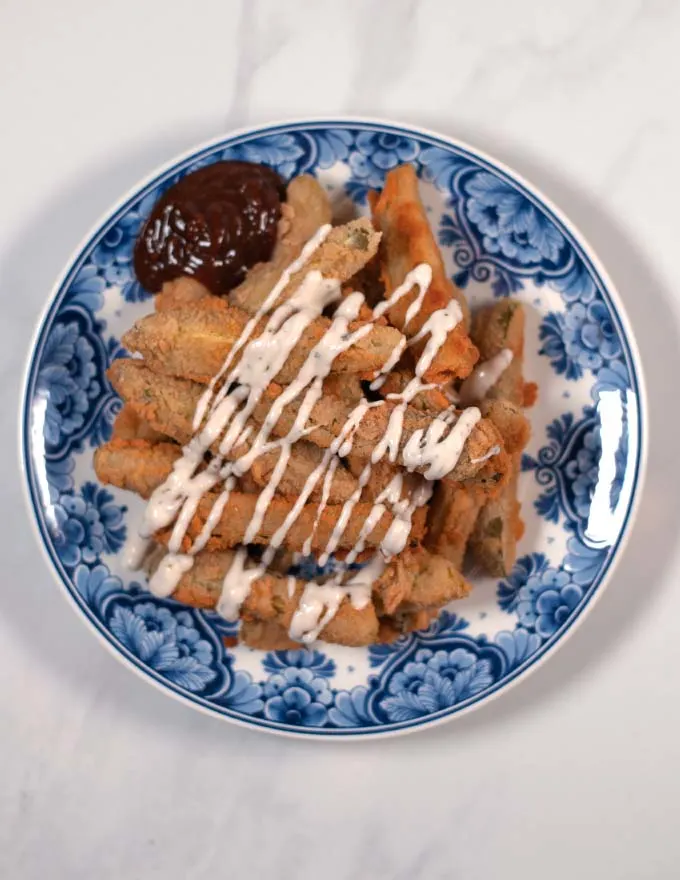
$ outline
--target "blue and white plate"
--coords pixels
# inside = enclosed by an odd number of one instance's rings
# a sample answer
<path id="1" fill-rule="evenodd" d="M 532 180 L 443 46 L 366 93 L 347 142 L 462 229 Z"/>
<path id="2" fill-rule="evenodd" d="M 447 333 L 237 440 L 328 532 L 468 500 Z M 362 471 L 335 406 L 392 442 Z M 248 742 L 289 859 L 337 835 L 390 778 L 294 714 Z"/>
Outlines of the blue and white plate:
<path id="1" fill-rule="evenodd" d="M 31 508 L 53 572 L 77 610 L 116 655 L 152 683 L 190 705 L 239 723 L 276 732 L 333 738 L 391 734 L 434 724 L 483 704 L 533 669 L 570 633 L 599 595 L 621 550 L 640 491 L 646 438 L 644 396 L 634 342 L 617 293 L 588 246 L 552 205 L 513 172 L 471 148 L 428 132 L 375 121 L 299 121 L 224 136 L 171 162 L 128 194 L 85 240 L 53 292 L 30 357 L 22 416 L 22 449 Z M 500 297 L 515 296 L 528 306 L 526 376 L 540 385 L 539 403 L 531 412 L 534 436 L 524 458 L 520 492 L 527 526 L 514 572 L 502 581 L 480 580 L 470 598 L 457 602 L 425 631 L 404 637 L 392 645 L 352 649 L 319 644 L 315 649 L 265 653 L 224 646 L 236 629 L 218 617 L 150 596 L 141 577 L 124 569 L 119 551 L 140 519 L 141 501 L 97 482 L 92 465 L 93 449 L 109 436 L 120 402 L 106 380 L 107 365 L 125 353 L 119 341 L 124 330 L 152 307 L 150 297 L 134 278 L 131 259 L 134 239 L 160 193 L 186 173 L 218 160 L 238 158 L 272 165 L 285 177 L 312 172 L 325 184 L 341 212 L 352 202 L 365 209 L 367 189 L 381 186 L 386 171 L 405 161 L 417 166 L 426 206 L 452 276 L 475 305 Z"/>

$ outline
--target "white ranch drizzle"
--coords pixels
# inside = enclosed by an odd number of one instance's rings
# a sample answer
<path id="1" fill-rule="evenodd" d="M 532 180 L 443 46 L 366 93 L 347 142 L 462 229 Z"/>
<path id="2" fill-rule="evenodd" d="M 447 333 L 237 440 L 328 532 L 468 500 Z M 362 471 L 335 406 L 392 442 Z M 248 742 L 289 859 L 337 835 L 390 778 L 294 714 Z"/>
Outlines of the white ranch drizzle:
<path id="1" fill-rule="evenodd" d="M 470 375 L 462 383 L 459 390 L 459 401 L 464 407 L 483 400 L 491 389 L 496 384 L 513 360 L 513 352 L 505 347 L 492 357 L 476 366 Z"/>
<path id="2" fill-rule="evenodd" d="M 363 608 L 370 599 L 371 585 L 383 573 L 386 563 L 403 550 L 411 530 L 413 514 L 417 508 L 427 503 L 432 493 L 432 486 L 423 481 L 407 500 L 399 501 L 404 480 L 399 476 L 379 495 L 362 527 L 358 540 L 346 558 L 345 565 L 350 565 L 364 548 L 365 542 L 386 511 L 385 500 L 391 500 L 393 519 L 377 551 L 369 562 L 363 577 L 357 575 L 342 584 L 344 573 L 340 572 L 324 585 L 313 583 L 306 585 L 301 601 L 292 619 L 290 633 L 292 638 L 308 642 L 314 641 L 337 610 L 344 595 L 348 595 L 355 608 Z M 448 306 L 431 314 L 409 344 L 415 344 L 429 334 L 429 339 L 416 365 L 415 376 L 400 395 L 388 395 L 399 402 L 390 415 L 386 432 L 360 475 L 356 490 L 344 505 L 325 548 L 318 560 L 323 567 L 337 546 L 364 487 L 370 478 L 372 466 L 380 462 L 387 454 L 390 461 L 396 461 L 401 441 L 404 413 L 409 402 L 427 387 L 422 379 L 451 330 L 462 320 L 462 312 L 457 302 L 452 301 Z M 480 417 L 478 410 L 468 418 L 470 429 L 464 421 L 462 427 L 454 426 L 446 446 L 437 442 L 439 437 L 426 441 L 422 452 L 424 463 L 430 463 L 430 457 L 441 467 L 448 463 L 447 473 L 454 468 L 461 454 L 465 440 Z M 378 373 L 371 387 L 381 385 L 381 374 L 392 368 L 396 361 L 392 355 Z M 421 294 L 414 302 L 419 309 L 428 287 L 421 286 Z M 439 421 L 444 430 L 449 423 L 451 412 Z M 410 290 L 413 283 L 408 276 L 401 288 Z M 413 317 L 407 312 L 405 327 Z M 427 280 L 427 273 L 419 273 L 422 280 Z"/>
<path id="3" fill-rule="evenodd" d="M 225 463 L 224 457 L 253 433 L 247 421 L 273 378 L 277 375 L 307 326 L 330 304 L 340 299 L 340 283 L 311 270 L 288 301 L 274 309 L 280 294 L 329 233 L 331 227 L 322 227 L 286 270 L 232 348 L 224 364 L 201 397 L 194 416 L 195 435 L 165 483 L 152 494 L 145 515 L 141 536 L 148 536 L 174 522 L 167 553 L 148 584 L 157 595 L 170 596 L 183 574 L 191 568 L 194 554 L 205 547 L 226 506 L 237 476 L 246 473 L 259 456 L 273 447 L 281 450 L 269 484 L 261 493 L 242 543 L 254 540 L 290 458 L 293 444 L 310 432 L 307 422 L 335 358 L 370 331 L 371 321 L 350 334 L 349 323 L 356 318 L 363 303 L 362 294 L 350 294 L 337 308 L 330 327 L 309 355 L 294 381 L 276 397 L 248 451 L 235 461 Z M 347 596 L 358 609 L 370 602 L 371 586 L 389 560 L 402 551 L 409 537 L 414 510 L 426 503 L 433 489 L 429 482 L 453 470 L 468 436 L 479 417 L 479 411 L 471 408 L 457 419 L 452 409 L 442 414 L 424 431 L 415 432 L 401 453 L 409 469 L 427 466 L 425 478 L 403 499 L 403 476 L 396 476 L 377 498 L 342 569 L 327 583 L 308 582 L 292 621 L 291 636 L 306 642 L 316 638 Z M 238 549 L 225 579 L 216 610 L 228 619 L 236 619 L 254 581 L 266 570 L 320 479 L 325 478 L 313 530 L 302 549 L 309 554 L 340 458 L 350 453 L 355 432 L 369 408 L 385 404 L 362 399 L 307 480 L 285 520 L 272 537 L 258 566 L 250 563 L 245 546 Z M 359 477 L 356 490 L 345 503 L 319 561 L 323 565 L 338 544 L 374 465 L 387 455 L 392 462 L 398 457 L 406 406 L 420 392 L 430 387 L 421 380 L 449 333 L 463 317 L 456 301 L 432 314 L 412 340 L 400 339 L 371 385 L 378 388 L 409 345 L 429 336 L 416 368 L 416 375 L 400 395 L 388 395 L 395 402 L 385 434 Z M 408 326 L 421 307 L 432 277 L 431 267 L 423 263 L 412 270 L 392 295 L 373 310 L 374 321 L 416 286 L 420 290 L 406 312 L 404 327 Z M 221 482 L 223 487 L 189 553 L 179 553 L 191 520 L 203 495 Z M 394 517 L 376 553 L 361 570 L 347 579 L 347 569 L 363 550 L 368 538 L 388 508 Z M 270 436 L 286 405 L 305 392 L 289 435 L 272 443 Z M 200 470 L 206 452 L 219 440 L 219 453 L 205 470 Z M 249 342 L 256 325 L 271 311 L 262 334 Z M 295 593 L 295 578 L 287 578 L 289 598 Z M 140 542 L 130 548 L 131 557 L 143 554 Z M 241 359 L 227 375 L 238 351 Z"/>

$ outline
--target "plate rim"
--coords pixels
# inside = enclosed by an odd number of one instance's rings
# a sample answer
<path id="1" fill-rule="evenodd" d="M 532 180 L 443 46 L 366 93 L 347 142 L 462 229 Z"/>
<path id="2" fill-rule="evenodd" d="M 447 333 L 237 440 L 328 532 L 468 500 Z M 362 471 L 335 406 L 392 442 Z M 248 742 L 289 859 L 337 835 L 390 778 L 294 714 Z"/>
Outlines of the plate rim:
<path id="1" fill-rule="evenodd" d="M 648 462 L 649 436 L 648 396 L 640 351 L 624 304 L 618 289 L 587 237 L 542 190 L 504 162 L 464 140 L 423 127 L 377 117 L 344 115 L 340 116 L 306 116 L 247 126 L 223 133 L 194 145 L 158 166 L 131 185 L 121 197 L 93 222 L 71 253 L 51 288 L 31 338 L 24 370 L 19 401 L 19 463 L 22 474 L 22 488 L 33 532 L 52 575 L 73 611 L 93 632 L 108 651 L 143 680 L 165 694 L 202 713 L 245 728 L 297 739 L 317 739 L 329 741 L 352 741 L 397 736 L 440 725 L 478 709 L 510 690 L 543 665 L 573 634 L 586 618 L 609 585 L 630 539 L 644 492 Z M 403 135 L 429 139 L 448 149 L 463 152 L 507 177 L 541 205 L 567 230 L 582 259 L 600 282 L 618 321 L 630 356 L 631 377 L 637 399 L 637 457 L 634 463 L 636 474 L 628 507 L 607 567 L 573 619 L 543 646 L 538 657 L 528 659 L 490 690 L 424 718 L 392 723 L 379 728 L 324 729 L 296 728 L 264 719 L 256 719 L 229 709 L 222 710 L 177 688 L 173 683 L 155 674 L 122 645 L 115 644 L 69 586 L 58 560 L 50 553 L 39 516 L 39 494 L 32 478 L 29 453 L 30 435 L 29 425 L 31 381 L 39 344 L 53 312 L 58 306 L 57 297 L 90 242 L 115 215 L 150 184 L 184 163 L 221 144 L 229 145 L 240 139 L 288 131 L 351 126 L 363 126 L 372 130 L 389 129 Z"/>

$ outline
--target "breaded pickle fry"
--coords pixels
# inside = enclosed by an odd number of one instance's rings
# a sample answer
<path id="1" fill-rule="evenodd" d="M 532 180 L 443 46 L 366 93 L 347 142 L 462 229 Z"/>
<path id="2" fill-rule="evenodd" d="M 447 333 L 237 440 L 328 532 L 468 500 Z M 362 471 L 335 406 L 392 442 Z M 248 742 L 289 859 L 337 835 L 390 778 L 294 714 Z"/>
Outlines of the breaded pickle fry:
<path id="1" fill-rule="evenodd" d="M 289 299 L 310 272 L 318 271 L 325 277 L 335 279 L 342 283 L 350 278 L 375 255 L 381 235 L 375 231 L 367 218 L 361 218 L 334 228 L 314 252 L 301 270 L 295 273 L 277 301 L 278 306 Z M 274 268 L 274 264 L 263 264 L 263 266 L 272 265 L 272 274 L 263 270 L 266 284 L 259 277 L 254 283 L 251 278 L 254 270 L 249 273 L 244 282 L 229 295 L 229 300 L 251 315 L 257 312 L 279 279 L 282 271 L 291 261 L 287 258 L 285 264 Z"/>
<path id="2" fill-rule="evenodd" d="M 154 299 L 156 312 L 161 312 L 177 308 L 184 308 L 213 298 L 209 289 L 196 279 L 189 276 L 183 275 L 171 281 L 164 282 L 160 293 L 156 295 Z"/>
<path id="3" fill-rule="evenodd" d="M 494 424 L 502 438 L 503 445 L 506 452 L 512 455 L 524 449 L 529 441 L 531 433 L 531 425 L 519 406 L 508 400 L 500 399 L 490 399 L 483 402 L 478 406 L 485 419 L 490 421 Z"/>
<path id="4" fill-rule="evenodd" d="M 386 298 L 402 283 L 407 274 L 419 264 L 426 263 L 432 267 L 432 281 L 419 312 L 405 327 L 406 314 L 409 306 L 417 296 L 416 289 L 393 306 L 388 312 L 390 323 L 410 337 L 416 335 L 431 314 L 446 307 L 455 298 L 463 314 L 463 321 L 450 332 L 424 377 L 426 381 L 441 384 L 453 378 L 463 378 L 469 374 L 478 358 L 478 353 L 467 333 L 469 322 L 469 308 L 463 294 L 446 275 L 440 252 L 433 235 L 419 195 L 417 177 L 413 166 L 402 165 L 387 173 L 384 189 L 373 206 L 373 221 L 384 236 L 379 250 Z M 415 349 L 417 354 L 423 347 L 423 343 Z"/>
<path id="5" fill-rule="evenodd" d="M 488 361 L 504 349 L 510 350 L 513 355 L 512 361 L 486 395 L 486 399 L 503 399 L 522 407 L 525 401 L 523 373 L 523 363 L 525 316 L 523 304 L 515 301 L 503 300 L 482 309 L 473 315 L 471 335 L 479 350 L 481 361 Z"/>
<path id="6" fill-rule="evenodd" d="M 452 403 L 439 387 L 432 387 L 422 391 L 411 400 L 409 405 L 416 409 L 433 417 L 449 408 Z M 402 394 L 415 375 L 413 370 L 406 367 L 400 367 L 390 373 L 380 389 L 381 396 L 386 398 L 391 394 Z"/>
<path id="7" fill-rule="evenodd" d="M 107 374 L 114 388 L 127 403 L 134 408 L 138 415 L 154 428 L 185 445 L 193 437 L 192 425 L 193 414 L 204 387 L 191 381 L 157 375 L 141 362 L 128 359 L 117 359 L 111 366 Z M 458 461 L 448 477 L 455 480 L 472 479 L 487 460 L 491 450 L 502 448 L 502 440 L 499 432 L 488 419 L 483 419 L 475 425 Z M 322 448 L 327 448 L 343 428 L 352 409 L 338 399 L 324 396 L 313 408 L 307 423 L 313 428 L 307 439 Z M 387 429 L 390 414 L 395 405 L 389 401 L 367 410 L 354 436 L 352 452 L 360 459 L 367 460 Z M 404 428 L 401 439 L 402 450 L 414 431 L 427 429 L 432 417 L 407 407 L 404 417 Z M 284 437 L 291 431 L 302 397 L 298 398 L 286 407 L 273 432 L 275 436 Z M 271 384 L 252 413 L 254 421 L 260 425 L 267 416 L 272 403 L 281 392 L 281 387 Z"/>
<path id="8" fill-rule="evenodd" d="M 374 601 L 360 610 L 353 608 L 348 600 L 343 601 L 336 615 L 320 633 L 320 638 L 328 642 L 354 646 L 369 644 L 377 639 L 378 631 L 377 607 L 386 614 L 385 597 L 393 614 L 399 615 L 404 623 L 410 618 L 414 625 L 425 625 L 430 616 L 429 609 L 438 608 L 454 599 L 463 598 L 471 588 L 446 560 L 415 548 L 389 563 L 373 589 Z M 284 640 L 303 592 L 304 583 L 296 580 L 294 592 L 291 596 L 286 576 L 267 573 L 255 580 L 242 608 L 243 624 L 267 624 L 261 627 L 246 628 L 246 642 L 272 650 L 270 639 Z M 194 607 L 206 609 L 214 608 L 220 596 L 224 579 L 234 559 L 233 552 L 198 553 L 193 568 L 182 577 L 173 595 L 175 600 Z M 394 584 L 403 584 L 398 602 L 394 603 Z M 275 624 L 279 629 L 270 628 Z"/>
<path id="9" fill-rule="evenodd" d="M 95 451 L 95 469 L 101 481 L 134 491 L 147 498 L 155 488 L 169 476 L 173 465 L 181 456 L 183 450 L 176 444 L 133 440 L 113 439 Z M 319 448 L 300 440 L 292 449 L 292 453 L 277 489 L 280 495 L 296 497 L 312 472 L 320 463 L 321 455 Z M 281 450 L 272 450 L 257 458 L 249 472 L 241 478 L 243 486 L 254 487 L 257 492 L 268 485 Z M 338 467 L 334 473 L 328 498 L 330 503 L 344 503 L 356 489 L 357 483 L 352 474 L 343 467 Z M 322 484 L 319 480 L 310 497 L 310 501 L 317 501 L 321 498 Z"/>
<path id="10" fill-rule="evenodd" d="M 248 323 L 249 315 L 240 309 L 217 297 L 210 297 L 193 306 L 181 307 L 148 315 L 139 320 L 123 337 L 124 346 L 131 352 L 141 354 L 149 367 L 159 373 L 190 379 L 207 385 L 218 372 Z M 399 331 L 387 326 L 374 325 L 369 332 L 348 349 L 338 354 L 333 363 L 334 374 L 357 373 L 378 369 L 383 366 L 402 337 Z M 277 383 L 286 384 L 294 380 L 312 350 L 320 341 L 331 325 L 329 318 L 319 317 L 308 325 L 276 378 Z M 264 330 L 267 321 L 264 317 L 252 333 L 251 340 L 255 340 Z M 351 332 L 359 328 L 363 322 L 353 322 L 349 328 Z M 240 352 L 232 361 L 234 367 L 240 360 Z"/>
<path id="11" fill-rule="evenodd" d="M 517 456 L 511 478 L 498 497 L 487 501 L 480 512 L 470 539 L 469 547 L 474 560 L 487 573 L 495 577 L 507 576 L 512 571 L 517 555 L 517 544 L 523 533 L 524 528 L 520 515 L 520 505 L 517 499 L 517 487 L 519 471 L 519 456 Z"/>
<path id="12" fill-rule="evenodd" d="M 471 587 L 460 572 L 444 557 L 429 552 L 421 547 L 413 547 L 391 561 L 383 574 L 374 585 L 373 590 L 374 601 L 379 615 L 391 615 L 396 613 L 417 611 L 424 608 L 438 608 L 453 600 L 463 598 L 470 593 Z"/>
<path id="13" fill-rule="evenodd" d="M 458 571 L 462 570 L 468 541 L 472 533 L 481 508 L 485 504 L 486 496 L 481 492 L 441 481 L 436 487 L 429 505 L 428 516 L 428 531 L 425 543 L 427 548 L 450 561 Z"/>
<path id="14" fill-rule="evenodd" d="M 206 545 L 208 551 L 228 549 L 242 543 L 247 528 L 254 514 L 258 496 L 233 492 Z M 252 540 L 253 544 L 267 545 L 293 508 L 296 499 L 275 496 L 268 506 L 257 534 Z M 318 510 L 318 504 L 308 503 L 302 507 L 300 514 L 289 530 L 283 545 L 292 550 L 301 551 L 306 540 L 312 533 Z M 329 541 L 340 516 L 342 505 L 330 504 L 325 507 L 320 516 L 311 544 L 312 551 L 323 551 Z M 196 513 L 190 523 L 182 543 L 182 551 L 187 552 L 202 530 L 215 502 L 215 493 L 208 493 L 200 500 Z M 338 545 L 342 549 L 352 549 L 357 542 L 362 527 L 372 508 L 372 504 L 360 502 L 355 507 Z M 366 546 L 374 547 L 380 544 L 393 520 L 393 515 L 386 511 L 366 539 Z M 410 535 L 414 541 L 423 537 L 425 525 L 425 510 L 421 508 L 414 513 Z M 167 543 L 171 530 L 158 532 L 156 538 L 163 543 Z"/>
<path id="15" fill-rule="evenodd" d="M 119 438 L 125 440 L 139 439 L 154 442 L 158 442 L 169 441 L 168 437 L 155 430 L 149 425 L 139 418 L 134 409 L 128 406 L 123 406 L 116 418 L 112 430 L 112 438 Z"/>
<path id="16" fill-rule="evenodd" d="M 94 452 L 94 469 L 101 482 L 138 494 L 144 499 L 148 499 L 153 491 L 167 479 L 175 463 L 181 456 L 181 449 L 177 444 L 164 442 L 153 443 L 146 440 L 114 438 L 101 446 Z"/>
<path id="17" fill-rule="evenodd" d="M 287 633 L 304 589 L 304 582 L 296 581 L 293 596 L 289 594 L 288 577 L 267 573 L 254 581 L 242 608 L 242 618 L 246 627 L 247 644 L 257 637 L 260 645 L 265 634 L 282 638 L 283 632 Z M 234 553 L 222 552 L 197 554 L 194 566 L 180 581 L 172 598 L 185 604 L 199 608 L 214 608 L 220 596 L 224 579 L 233 561 Z M 360 610 L 355 609 L 347 599 L 340 606 L 336 615 L 321 632 L 320 638 L 328 642 L 356 646 L 368 644 L 376 639 L 379 624 L 372 603 Z M 252 636 L 248 636 L 249 624 L 259 622 L 268 626 L 259 628 L 253 627 Z M 271 630 L 270 625 L 276 625 L 280 630 Z"/>

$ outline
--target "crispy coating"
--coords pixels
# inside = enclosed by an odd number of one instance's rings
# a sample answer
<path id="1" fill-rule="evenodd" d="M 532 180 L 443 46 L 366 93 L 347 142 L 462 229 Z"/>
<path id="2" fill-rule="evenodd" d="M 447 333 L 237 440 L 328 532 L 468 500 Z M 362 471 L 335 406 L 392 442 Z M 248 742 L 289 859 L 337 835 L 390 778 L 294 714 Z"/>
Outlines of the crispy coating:
<path id="1" fill-rule="evenodd" d="M 329 395 L 340 400 L 346 405 L 353 409 L 363 398 L 364 392 L 362 385 L 361 375 L 358 373 L 338 374 L 332 373 L 323 381 L 323 391 L 324 395 Z"/>
<path id="2" fill-rule="evenodd" d="M 140 495 L 143 499 L 148 499 L 153 491 L 167 479 L 175 463 L 181 456 L 181 449 L 176 443 L 155 442 L 139 439 L 125 439 L 115 436 L 107 443 L 101 445 L 94 453 L 94 469 L 100 481 Z"/>
<path id="3" fill-rule="evenodd" d="M 132 407 L 127 406 L 123 406 L 116 418 L 112 430 L 112 438 L 118 438 L 126 440 L 138 439 L 153 442 L 167 442 L 170 438 L 153 429 L 152 427 L 139 418 L 137 414 Z"/>
<path id="4" fill-rule="evenodd" d="M 185 308 L 214 298 L 208 288 L 196 279 L 186 275 L 182 275 L 173 280 L 164 282 L 160 293 L 154 297 L 155 308 L 157 312 L 161 312 L 178 308 Z"/>
<path id="5" fill-rule="evenodd" d="M 181 444 L 187 444 L 193 435 L 192 426 L 193 413 L 203 391 L 203 386 L 188 380 L 160 376 L 148 369 L 143 362 L 127 359 L 117 359 L 111 366 L 107 374 L 115 390 L 137 413 L 155 429 L 173 438 Z M 493 449 L 502 447 L 501 436 L 489 419 L 482 419 L 474 428 L 457 463 L 449 476 L 455 480 L 473 479 L 480 470 L 488 453 Z M 344 426 L 351 411 L 350 407 L 337 398 L 325 395 L 313 408 L 307 423 L 313 428 L 306 439 L 322 448 L 328 448 Z M 360 459 L 367 460 L 385 433 L 394 403 L 387 401 L 369 409 L 364 416 L 354 436 L 352 452 Z M 404 427 L 401 440 L 402 450 L 414 431 L 427 429 L 432 418 L 409 407 L 404 414 Z M 275 436 L 284 437 L 291 431 L 301 400 L 300 396 L 285 408 L 273 431 Z M 259 425 L 266 419 L 272 403 L 283 389 L 272 383 L 253 412 L 253 420 Z"/>
<path id="6" fill-rule="evenodd" d="M 378 642 L 383 643 L 392 643 L 402 636 L 414 631 L 423 630 L 427 628 L 432 620 L 438 616 L 440 609 L 424 609 L 413 612 L 404 612 L 394 615 L 379 618 Z"/>
<path id="7" fill-rule="evenodd" d="M 418 394 L 410 401 L 409 405 L 416 409 L 433 417 L 443 412 L 451 406 L 451 402 L 440 387 L 429 387 Z M 380 389 L 380 395 L 385 398 L 392 394 L 402 394 L 409 383 L 414 377 L 415 373 L 412 366 L 399 365 L 397 369 L 391 372 Z"/>
<path id="8" fill-rule="evenodd" d="M 316 232 L 322 226 L 331 222 L 331 206 L 327 195 L 316 179 L 308 175 L 302 175 L 291 180 L 287 187 L 286 202 L 281 205 L 282 214 L 278 230 L 277 241 L 270 261 L 258 264 L 251 268 L 242 284 L 229 294 L 231 301 L 250 312 L 256 311 L 279 279 L 282 273 L 299 255 L 304 245 Z"/>
<path id="9" fill-rule="evenodd" d="M 523 534 L 524 526 L 520 516 L 520 505 L 517 499 L 517 488 L 520 458 L 517 454 L 514 463 L 513 472 L 508 484 L 497 498 L 490 499 L 481 509 L 470 538 L 469 548 L 473 559 L 486 573 L 495 577 L 507 576 L 512 571 L 517 555 L 517 543 Z"/>
<path id="10" fill-rule="evenodd" d="M 482 402 L 479 407 L 484 417 L 495 425 L 501 437 L 504 448 L 508 454 L 513 455 L 525 448 L 530 439 L 531 429 L 529 421 L 522 411 L 519 406 L 508 400 L 500 399 L 490 399 Z"/>
<path id="11" fill-rule="evenodd" d="M 391 561 L 373 587 L 373 601 L 362 609 L 355 609 L 349 601 L 343 601 L 336 615 L 321 632 L 320 637 L 324 641 L 352 646 L 369 644 L 378 640 L 378 612 L 384 617 L 394 613 L 401 620 L 402 632 L 409 617 L 414 626 L 429 618 L 431 609 L 438 608 L 452 600 L 462 598 L 470 592 L 470 586 L 447 560 L 425 552 L 422 548 L 416 548 Z M 267 626 L 246 628 L 245 640 L 248 644 L 274 650 L 273 639 L 284 640 L 304 589 L 304 583 L 296 580 L 294 591 L 290 596 L 288 577 L 267 573 L 255 580 L 242 608 L 243 624 L 261 623 Z M 221 594 L 224 578 L 233 561 L 234 553 L 227 551 L 211 553 L 199 553 L 191 570 L 182 577 L 173 596 L 175 600 L 194 607 L 206 609 L 214 608 Z M 414 617 L 422 610 L 427 610 L 427 617 Z"/>
<path id="12" fill-rule="evenodd" d="M 248 636 L 248 644 L 258 635 L 260 644 L 264 644 L 263 639 L 265 635 L 282 637 L 281 630 L 287 633 L 304 589 L 304 582 L 296 581 L 293 596 L 289 595 L 289 579 L 280 575 L 266 573 L 254 581 L 249 594 L 244 601 L 241 615 L 248 634 L 248 624 L 259 622 L 268 626 L 254 629 L 252 639 Z M 191 570 L 182 577 L 173 595 L 174 599 L 188 605 L 199 608 L 214 608 L 221 594 L 224 578 L 232 563 L 235 554 L 228 551 L 211 553 L 199 553 Z M 378 623 L 373 605 L 369 603 L 364 609 L 356 610 L 349 601 L 344 601 L 335 616 L 321 632 L 320 638 L 328 642 L 354 646 L 369 644 L 377 639 Z M 269 628 L 273 623 L 279 630 Z"/>
<path id="13" fill-rule="evenodd" d="M 307 538 L 312 534 L 311 551 L 323 551 L 331 538 L 342 511 L 342 504 L 330 504 L 325 506 L 317 522 L 318 504 L 311 502 L 304 505 L 283 541 L 284 546 L 295 551 L 301 551 Z M 206 545 L 207 550 L 220 550 L 234 547 L 243 542 L 246 531 L 254 515 L 258 496 L 233 492 Z M 267 546 L 293 509 L 296 499 L 275 495 L 266 510 L 259 528 L 251 543 Z M 187 552 L 201 532 L 216 500 L 215 492 L 203 496 L 190 522 L 182 543 L 182 552 Z M 372 504 L 360 502 L 354 508 L 338 544 L 341 549 L 351 549 L 357 543 L 361 529 L 372 508 Z M 366 538 L 366 546 L 377 547 L 384 538 L 394 518 L 390 512 L 386 511 Z M 414 513 L 410 535 L 412 541 L 421 539 L 425 530 L 425 509 L 420 509 Z M 170 529 L 159 532 L 156 537 L 161 543 L 167 543 L 171 533 Z"/>
<path id="14" fill-rule="evenodd" d="M 124 346 L 131 352 L 141 354 L 149 367 L 160 373 L 189 379 L 206 384 L 217 374 L 248 323 L 249 314 L 219 297 L 209 297 L 193 305 L 179 307 L 150 314 L 137 321 L 123 337 Z M 352 347 L 340 353 L 333 361 L 333 374 L 358 373 L 382 367 L 402 337 L 398 330 L 384 325 L 374 325 L 368 334 L 359 339 Z M 331 325 L 329 318 L 319 317 L 307 326 L 276 379 L 279 383 L 286 384 L 295 379 L 311 351 L 320 341 Z M 264 331 L 267 319 L 263 317 L 249 338 L 254 342 Z M 358 321 L 350 324 L 350 332 L 358 329 L 363 322 Z M 233 358 L 234 367 L 240 360 L 240 353 Z"/>
<path id="15" fill-rule="evenodd" d="M 433 553 L 437 553 L 451 562 L 457 570 L 462 571 L 467 546 L 481 508 L 486 501 L 483 493 L 453 484 L 441 482 L 436 487 L 428 508 L 428 528 L 425 544 Z"/>
<path id="16" fill-rule="evenodd" d="M 509 349 L 513 354 L 513 360 L 487 394 L 487 399 L 496 399 L 507 400 L 518 406 L 525 406 L 525 397 L 523 373 L 523 362 L 525 323 L 525 312 L 522 304 L 516 301 L 502 300 L 476 312 L 473 316 L 471 335 L 480 352 L 480 359 L 484 361 L 491 359 L 503 349 Z"/>
<path id="17" fill-rule="evenodd" d="M 502 439 L 498 431 L 488 419 L 482 419 L 475 425 L 458 461 L 448 476 L 455 481 L 473 479 L 486 461 L 491 450 L 502 450 Z M 308 422 L 311 428 L 308 439 L 323 448 L 328 448 L 347 422 L 351 409 L 340 400 L 329 395 L 320 399 L 311 412 Z M 353 436 L 352 455 L 366 462 L 386 432 L 391 414 L 396 405 L 392 400 L 378 403 L 367 410 Z M 401 455 L 408 441 L 415 431 L 426 430 L 431 423 L 432 417 L 409 406 L 404 413 L 399 460 L 402 464 Z M 277 436 L 286 436 L 293 425 L 300 403 L 299 398 L 283 408 L 282 415 L 272 431 Z M 270 385 L 253 412 L 253 418 L 261 424 L 268 414 L 271 404 L 282 390 Z M 489 460 L 495 464 L 495 456 Z"/>
<path id="18" fill-rule="evenodd" d="M 379 616 L 417 611 L 423 608 L 439 608 L 451 601 L 462 598 L 469 594 L 471 587 L 460 572 L 444 557 L 432 553 L 419 546 L 409 549 L 391 561 L 373 587 L 373 598 Z"/>
<path id="19" fill-rule="evenodd" d="M 277 301 L 278 305 L 290 298 L 310 272 L 318 271 L 325 277 L 343 282 L 350 278 L 376 254 L 380 237 L 367 218 L 360 218 L 333 229 L 326 238 L 313 253 L 302 269 L 293 275 Z M 290 261 L 289 257 L 283 266 L 274 261 L 269 264 L 263 264 L 262 272 L 258 275 L 254 274 L 257 267 L 249 272 L 244 282 L 229 294 L 229 300 L 251 315 L 256 313 L 266 299 Z"/>
<path id="20" fill-rule="evenodd" d="M 383 191 L 374 203 L 372 220 L 383 235 L 380 250 L 382 277 L 387 298 L 403 282 L 408 272 L 421 263 L 428 263 L 432 268 L 432 281 L 419 312 L 405 327 L 406 311 L 417 295 L 416 290 L 404 297 L 388 311 L 390 323 L 410 337 L 416 335 L 431 314 L 448 306 L 453 298 L 457 301 L 463 314 L 463 320 L 450 332 L 425 375 L 426 381 L 442 384 L 453 378 L 463 378 L 470 373 L 479 355 L 467 333 L 469 322 L 469 309 L 463 294 L 446 275 L 441 255 L 431 230 L 418 190 L 417 176 L 412 165 L 401 165 L 387 174 Z M 417 354 L 423 349 L 424 343 L 415 349 Z"/>
<path id="21" fill-rule="evenodd" d="M 120 438 L 115 438 L 96 449 L 94 458 L 95 468 L 100 481 L 137 492 L 145 498 L 168 477 L 175 462 L 181 458 L 182 450 L 176 443 L 151 442 L 140 440 L 127 441 Z M 292 453 L 277 490 L 283 496 L 296 497 L 310 474 L 320 462 L 321 454 L 318 448 L 303 441 L 293 445 Z M 240 478 L 239 486 L 245 491 L 259 491 L 268 485 L 280 454 L 280 450 L 272 450 L 257 458 L 249 472 Z M 344 503 L 356 489 L 357 483 L 353 475 L 342 466 L 336 469 L 330 488 L 329 503 Z M 320 480 L 310 497 L 310 501 L 317 501 L 321 498 L 322 485 Z"/>

